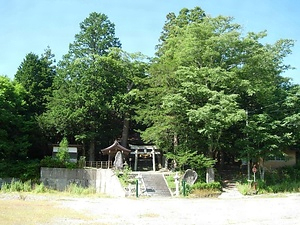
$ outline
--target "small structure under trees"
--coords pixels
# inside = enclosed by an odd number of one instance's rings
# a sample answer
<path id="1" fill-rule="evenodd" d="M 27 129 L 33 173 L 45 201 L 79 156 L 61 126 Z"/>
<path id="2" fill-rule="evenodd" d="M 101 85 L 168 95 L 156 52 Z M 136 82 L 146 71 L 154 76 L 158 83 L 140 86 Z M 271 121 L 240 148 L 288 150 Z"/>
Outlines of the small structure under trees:
<path id="1" fill-rule="evenodd" d="M 132 151 L 120 145 L 116 139 L 115 142 L 110 146 L 106 148 L 101 150 L 102 154 L 104 155 L 108 155 L 108 169 L 109 167 L 109 166 L 113 160 L 114 157 L 116 156 L 117 152 L 121 152 L 123 157 L 123 155 L 128 156 L 130 153 Z"/>

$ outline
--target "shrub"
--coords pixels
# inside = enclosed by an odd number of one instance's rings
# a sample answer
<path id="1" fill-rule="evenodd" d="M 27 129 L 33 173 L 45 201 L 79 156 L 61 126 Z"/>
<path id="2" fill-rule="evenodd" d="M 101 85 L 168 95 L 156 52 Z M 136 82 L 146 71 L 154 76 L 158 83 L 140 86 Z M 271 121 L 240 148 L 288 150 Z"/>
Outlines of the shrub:
<path id="1" fill-rule="evenodd" d="M 49 156 L 47 156 L 43 159 L 42 159 L 40 163 L 41 167 L 59 168 L 66 168 L 71 169 L 78 168 L 77 164 L 73 162 L 66 161 L 62 161 L 57 158 Z"/>
<path id="2" fill-rule="evenodd" d="M 77 184 L 73 183 L 72 183 L 68 185 L 66 189 L 66 192 L 71 193 L 69 194 L 82 195 L 95 194 L 96 192 L 97 191 L 93 188 L 89 187 L 90 188 L 85 188 Z"/>
<path id="3" fill-rule="evenodd" d="M 65 166 L 65 164 L 61 161 L 56 158 L 54 158 L 50 156 L 46 156 L 45 158 L 44 156 L 44 160 L 43 158 L 40 163 L 41 167 L 59 168 L 64 168 Z"/>
<path id="4" fill-rule="evenodd" d="M 68 162 L 70 159 L 70 155 L 68 151 L 68 142 L 65 136 L 60 143 L 59 146 L 58 151 L 56 155 L 56 157 L 57 157 L 59 161 L 64 162 Z"/>
<path id="5" fill-rule="evenodd" d="M 11 161 L 4 160 L 0 161 L 0 177 L 3 178 L 7 178 L 16 177 L 23 181 L 30 180 L 34 181 L 38 181 L 39 180 L 40 172 L 40 165 L 39 160 L 27 160 L 19 161 L 21 160 Z"/>
<path id="6" fill-rule="evenodd" d="M 220 182 L 204 183 L 200 182 L 196 182 L 193 186 L 192 184 L 192 190 L 200 189 L 204 190 L 202 189 L 211 190 L 221 190 L 222 188 L 221 184 L 220 183 Z"/>
<path id="7" fill-rule="evenodd" d="M 130 176 L 131 172 L 132 172 L 131 168 L 127 165 L 125 165 L 122 171 L 118 170 L 115 171 L 116 175 L 119 179 L 122 186 L 124 187 L 128 186 L 129 183 L 133 183 L 133 181 Z"/>
<path id="8" fill-rule="evenodd" d="M 194 185 L 190 186 L 190 190 L 188 189 L 189 193 L 190 191 L 191 196 L 198 197 L 215 197 L 219 195 L 220 195 L 222 187 L 221 186 L 220 182 L 205 183 L 201 182 L 196 182 Z M 188 187 L 189 189 L 189 186 Z"/>
<path id="9" fill-rule="evenodd" d="M 240 182 L 237 187 L 240 192 L 245 195 L 247 194 L 260 193 L 260 194 L 265 193 L 269 193 L 292 192 L 299 192 L 300 190 L 300 168 L 297 164 L 297 166 L 291 167 L 286 167 L 275 169 L 271 171 L 267 171 L 265 174 L 265 180 L 263 181 L 258 179 L 257 182 L 257 190 L 253 190 L 253 188 L 248 184 L 246 180 L 240 181 Z"/>
<path id="10" fill-rule="evenodd" d="M 1 191 L 4 192 L 28 192 L 32 191 L 31 181 L 22 182 L 21 180 L 12 180 L 11 183 L 6 183 L 2 184 Z"/>
<path id="11" fill-rule="evenodd" d="M 44 185 L 45 184 L 41 183 L 39 184 L 35 184 L 33 191 L 35 193 L 44 193 L 48 190 L 47 189 Z"/>

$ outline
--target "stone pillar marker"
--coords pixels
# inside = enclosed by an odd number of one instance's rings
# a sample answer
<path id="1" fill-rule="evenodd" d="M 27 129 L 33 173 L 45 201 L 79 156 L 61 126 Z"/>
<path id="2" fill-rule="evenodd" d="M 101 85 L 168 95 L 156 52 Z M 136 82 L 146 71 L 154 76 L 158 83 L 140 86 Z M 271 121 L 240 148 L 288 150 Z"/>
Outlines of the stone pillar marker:
<path id="1" fill-rule="evenodd" d="M 178 197 L 179 195 L 179 180 L 180 176 L 179 176 L 177 171 L 175 176 L 174 176 L 176 188 L 175 195 L 176 196 Z"/>
<path id="2" fill-rule="evenodd" d="M 153 171 L 155 171 L 155 150 L 154 149 L 151 151 L 152 155 L 152 161 L 153 167 Z"/>
<path id="3" fill-rule="evenodd" d="M 206 175 L 206 183 L 210 183 L 214 182 L 214 177 L 215 177 L 214 173 L 214 169 L 212 168 L 207 168 Z"/>
<path id="4" fill-rule="evenodd" d="M 136 148 L 135 153 L 135 158 L 134 167 L 134 171 L 137 171 L 138 155 L 138 151 Z"/>

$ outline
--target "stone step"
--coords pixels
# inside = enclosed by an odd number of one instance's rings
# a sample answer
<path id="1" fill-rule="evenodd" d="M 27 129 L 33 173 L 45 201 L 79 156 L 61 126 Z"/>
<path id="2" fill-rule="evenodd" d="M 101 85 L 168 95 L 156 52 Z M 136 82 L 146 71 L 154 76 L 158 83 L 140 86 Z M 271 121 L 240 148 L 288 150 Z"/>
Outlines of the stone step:
<path id="1" fill-rule="evenodd" d="M 169 189 L 163 176 L 163 174 L 155 173 L 142 173 L 143 180 L 144 182 L 147 195 L 152 196 L 167 197 L 171 197 L 171 194 Z"/>

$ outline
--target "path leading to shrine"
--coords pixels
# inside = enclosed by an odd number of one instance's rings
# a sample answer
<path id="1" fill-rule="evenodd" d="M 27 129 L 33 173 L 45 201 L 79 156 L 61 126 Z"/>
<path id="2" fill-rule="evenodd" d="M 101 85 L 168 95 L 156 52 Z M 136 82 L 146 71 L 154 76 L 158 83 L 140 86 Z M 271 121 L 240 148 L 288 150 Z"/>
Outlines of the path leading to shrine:
<path id="1" fill-rule="evenodd" d="M 65 207 L 84 212 L 91 215 L 97 215 L 98 219 L 93 224 L 118 224 L 127 225 L 137 224 L 141 225 L 146 224 L 154 224 L 167 225 L 171 224 L 186 225 L 198 224 L 227 225 L 232 224 L 255 225 L 259 224 L 262 225 L 283 225 L 295 225 L 300 224 L 300 194 L 288 195 L 290 196 L 271 195 L 264 197 L 250 197 L 227 199 L 212 199 L 164 198 L 146 198 L 132 199 L 128 198 L 112 199 L 79 199 L 67 201 L 63 201 L 62 204 Z"/>
<path id="2" fill-rule="evenodd" d="M 137 224 L 141 225 L 152 224 L 167 225 L 171 224 L 180 225 L 204 224 L 221 225 L 241 224 L 246 225 L 295 225 L 300 224 L 300 194 L 255 196 L 240 198 L 229 198 L 225 199 L 213 198 L 209 199 L 205 198 L 194 199 L 186 198 L 160 198 L 156 197 L 126 198 L 104 198 L 88 197 L 75 198 L 63 196 L 41 195 L 36 195 L 28 194 L 24 200 L 18 199 L 18 195 L 0 194 L 0 203 L 6 205 L 11 202 L 18 202 L 31 206 L 32 213 L 29 213 L 26 217 L 32 216 L 32 221 L 36 218 L 37 212 L 42 205 L 46 205 L 49 209 L 72 213 L 72 216 L 65 212 L 64 216 L 59 218 L 55 217 L 49 219 L 45 224 L 49 225 L 56 224 L 64 225 L 71 224 L 75 225 L 84 224 L 92 224 L 111 225 L 116 224 L 129 225 L 133 225 Z M 11 209 L 16 219 L 24 217 L 19 210 L 14 210 L 13 204 Z M 0 210 L 0 224 L 20 224 L 1 220 L 3 217 Z M 74 220 L 74 214 L 86 215 L 87 219 L 81 216 Z M 21 224 L 34 224 L 31 222 L 27 223 L 25 221 Z"/>

